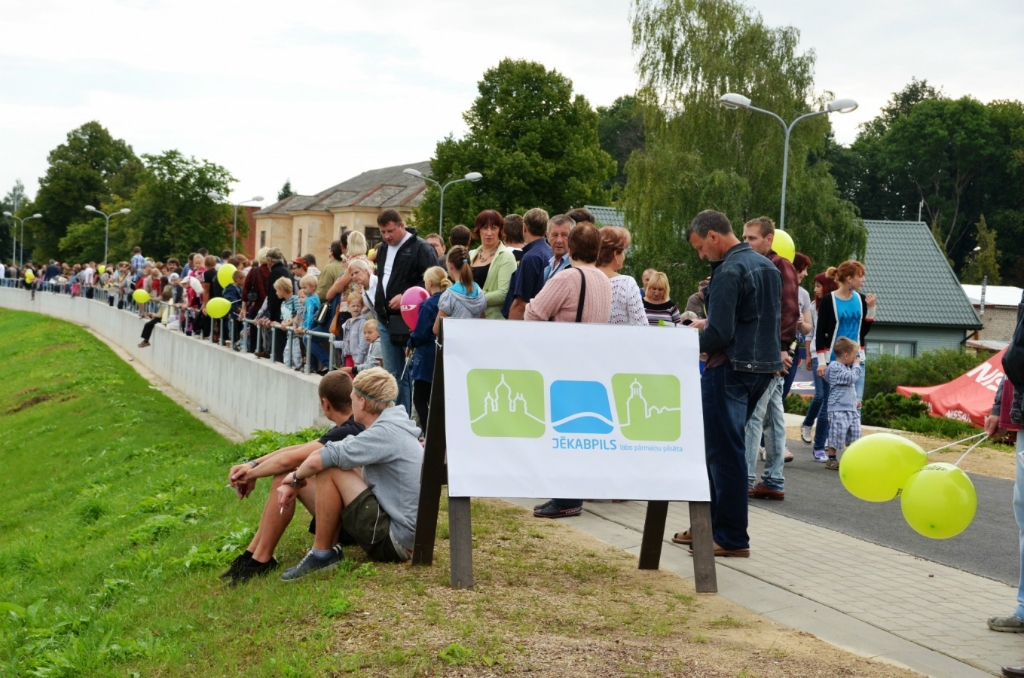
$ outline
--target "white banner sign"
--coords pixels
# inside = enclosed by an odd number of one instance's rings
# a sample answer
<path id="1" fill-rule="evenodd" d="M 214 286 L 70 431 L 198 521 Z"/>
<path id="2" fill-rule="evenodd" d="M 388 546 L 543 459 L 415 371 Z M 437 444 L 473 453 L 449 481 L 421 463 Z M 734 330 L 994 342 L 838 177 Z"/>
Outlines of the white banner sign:
<path id="1" fill-rule="evenodd" d="M 709 488 L 705 461 L 697 331 L 685 329 L 541 322 L 445 319 L 444 324 L 444 361 L 449 495 L 466 496 L 709 501 Z"/>

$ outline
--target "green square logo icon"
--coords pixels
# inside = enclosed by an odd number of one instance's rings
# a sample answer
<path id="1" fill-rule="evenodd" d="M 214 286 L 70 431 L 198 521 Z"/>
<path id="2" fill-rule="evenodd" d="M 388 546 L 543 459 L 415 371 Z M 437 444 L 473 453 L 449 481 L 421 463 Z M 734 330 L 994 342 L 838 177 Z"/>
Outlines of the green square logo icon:
<path id="1" fill-rule="evenodd" d="M 617 374 L 612 377 L 612 385 L 621 433 L 626 439 L 641 441 L 676 441 L 681 432 L 681 386 L 677 377 L 669 375 L 631 374 Z"/>
<path id="2" fill-rule="evenodd" d="M 536 370 L 471 369 L 467 375 L 467 390 L 469 401 L 471 428 L 477 436 L 487 437 L 541 438 L 546 432 L 544 382 L 542 374 Z"/>

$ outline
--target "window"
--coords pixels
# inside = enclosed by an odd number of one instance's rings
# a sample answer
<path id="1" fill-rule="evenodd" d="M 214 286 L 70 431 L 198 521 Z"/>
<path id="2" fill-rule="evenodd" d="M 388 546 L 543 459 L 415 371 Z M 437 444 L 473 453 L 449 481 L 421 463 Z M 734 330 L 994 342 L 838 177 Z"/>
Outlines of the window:
<path id="1" fill-rule="evenodd" d="M 376 248 L 381 241 L 380 231 L 378 227 L 366 226 L 364 234 L 367 242 L 367 250 Z"/>
<path id="2" fill-rule="evenodd" d="M 263 230 L 260 233 L 260 248 L 262 248 L 266 246 L 266 232 L 267 231 Z"/>
<path id="3" fill-rule="evenodd" d="M 916 357 L 916 342 L 910 341 L 888 341 L 872 342 L 868 341 L 866 347 L 868 356 L 887 355 L 893 355 L 903 357 Z"/>

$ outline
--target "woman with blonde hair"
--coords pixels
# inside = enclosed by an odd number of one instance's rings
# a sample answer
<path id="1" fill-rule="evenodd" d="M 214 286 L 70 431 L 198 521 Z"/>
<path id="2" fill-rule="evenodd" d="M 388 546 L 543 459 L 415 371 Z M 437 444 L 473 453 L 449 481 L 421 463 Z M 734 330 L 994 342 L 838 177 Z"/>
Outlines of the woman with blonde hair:
<path id="1" fill-rule="evenodd" d="M 363 262 L 368 265 L 368 270 L 372 273 L 373 265 L 366 256 L 367 250 L 367 243 L 364 235 L 357 231 L 347 232 L 345 252 L 342 256 L 342 261 L 346 267 L 346 271 L 340 276 L 335 281 L 327 291 L 325 296 L 327 300 L 333 300 L 336 296 L 341 295 L 335 312 L 338 327 L 342 326 L 352 316 L 347 301 L 348 297 L 354 293 L 362 294 L 369 288 L 353 279 L 351 265 L 356 262 Z"/>
<path id="2" fill-rule="evenodd" d="M 411 354 L 411 359 L 408 367 L 413 384 L 413 404 L 425 436 L 427 428 L 428 410 L 435 359 L 435 340 L 434 325 L 439 311 L 438 306 L 442 293 L 450 287 L 452 283 L 446 271 L 438 265 L 426 270 L 423 277 L 425 290 L 431 295 L 420 304 L 416 325 L 411 334 L 407 346 L 407 354 Z"/>
<path id="3" fill-rule="evenodd" d="M 662 323 L 678 326 L 682 320 L 678 305 L 670 297 L 670 285 L 666 274 L 657 270 L 650 277 L 645 288 L 644 306 L 649 324 L 656 327 Z"/>

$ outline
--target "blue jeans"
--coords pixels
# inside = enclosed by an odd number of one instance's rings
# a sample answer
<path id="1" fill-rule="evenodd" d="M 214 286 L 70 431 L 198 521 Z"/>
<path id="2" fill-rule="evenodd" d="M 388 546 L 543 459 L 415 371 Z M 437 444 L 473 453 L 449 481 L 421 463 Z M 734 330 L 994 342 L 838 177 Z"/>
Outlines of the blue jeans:
<path id="1" fill-rule="evenodd" d="M 749 487 L 753 488 L 757 482 L 756 468 L 763 430 L 765 440 L 766 458 L 762 479 L 762 483 L 771 490 L 784 491 L 784 479 L 783 475 L 785 442 L 785 426 L 782 393 L 785 386 L 785 377 L 773 377 L 757 404 L 745 427 L 745 443 L 748 483 Z"/>
<path id="2" fill-rule="evenodd" d="M 405 368 L 405 347 L 391 345 L 390 332 L 383 318 L 378 325 L 384 368 L 396 378 L 399 393 L 396 404 L 404 407 L 407 413 L 411 415 L 411 379 L 409 373 Z"/>
<path id="3" fill-rule="evenodd" d="M 824 380 L 817 375 L 818 360 L 815 356 L 812 360 L 812 370 L 815 388 L 815 394 L 810 404 L 802 426 L 807 427 L 813 426 L 825 401 L 825 385 Z M 825 448 L 827 433 L 827 427 L 823 430 L 820 426 L 815 433 L 813 445 L 813 450 L 824 450 Z"/>
<path id="4" fill-rule="evenodd" d="M 730 364 L 705 369 L 701 379 L 705 448 L 710 490 L 713 534 L 715 543 L 726 549 L 740 549 L 749 547 L 747 506 L 748 490 L 745 439 L 745 426 L 758 402 L 773 378 L 771 374 L 759 374 L 734 371 Z"/>
<path id="5" fill-rule="evenodd" d="M 1024 429 L 1017 433 L 1016 453 L 1016 467 L 1014 493 L 1014 509 L 1015 517 L 1020 533 L 1019 539 L 1020 549 L 1020 569 L 1017 599 L 1018 605 L 1015 611 L 1016 616 L 1024 619 Z"/>

